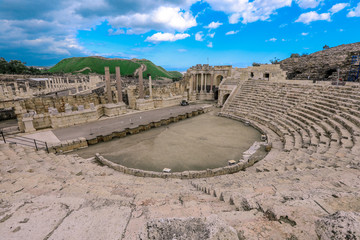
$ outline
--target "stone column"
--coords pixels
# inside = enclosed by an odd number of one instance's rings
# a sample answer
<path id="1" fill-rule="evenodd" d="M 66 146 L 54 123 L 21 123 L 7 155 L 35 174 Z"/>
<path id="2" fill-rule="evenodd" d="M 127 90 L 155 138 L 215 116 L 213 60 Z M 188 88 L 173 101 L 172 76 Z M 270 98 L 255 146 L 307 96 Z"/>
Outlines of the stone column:
<path id="1" fill-rule="evenodd" d="M 149 79 L 149 91 L 150 97 L 152 100 L 153 95 L 152 97 L 152 79 L 150 74 Z"/>
<path id="2" fill-rule="evenodd" d="M 199 90 L 198 85 L 199 87 L 199 74 L 196 74 L 196 92 L 197 94 Z"/>
<path id="3" fill-rule="evenodd" d="M 15 96 L 19 96 L 19 90 L 18 86 L 16 82 L 14 82 L 14 86 L 15 90 L 14 88 L 15 92 Z"/>
<path id="4" fill-rule="evenodd" d="M 204 92 L 207 93 L 207 82 L 208 74 L 205 74 L 204 77 Z"/>
<path id="5" fill-rule="evenodd" d="M 190 92 L 189 90 L 190 94 L 193 92 L 193 75 L 191 75 L 189 81 L 189 86 Z"/>
<path id="6" fill-rule="evenodd" d="M 139 75 L 139 98 L 142 99 L 144 98 L 144 92 L 143 81 L 143 77 L 142 66 L 141 66 L 138 73 Z"/>
<path id="7" fill-rule="evenodd" d="M 11 86 L 7 86 L 8 94 L 9 98 L 12 99 L 13 97 L 13 91 Z"/>
<path id="8" fill-rule="evenodd" d="M 120 71 L 120 67 L 117 66 L 115 69 L 116 71 L 116 81 L 118 97 L 118 102 L 122 102 L 123 101 L 122 90 L 121 76 Z"/>
<path id="9" fill-rule="evenodd" d="M 24 93 L 23 88 L 19 88 L 20 96 L 23 97 L 24 95 Z"/>
<path id="10" fill-rule="evenodd" d="M 0 99 L 1 99 L 5 98 L 4 93 L 2 86 L 0 86 Z"/>
<path id="11" fill-rule="evenodd" d="M 48 89 L 49 87 L 49 82 L 48 81 L 50 80 L 45 80 L 45 89 Z"/>
<path id="12" fill-rule="evenodd" d="M 108 100 L 109 103 L 112 103 L 112 96 L 111 87 L 110 76 L 109 67 L 105 67 L 105 81 L 106 89 L 106 93 Z"/>
<path id="13" fill-rule="evenodd" d="M 204 79 L 204 75 L 205 74 L 201 73 L 201 83 L 200 92 L 203 92 Z"/>
<path id="14" fill-rule="evenodd" d="M 32 97 L 32 90 L 29 86 L 29 82 L 25 82 L 26 92 L 26 94 L 30 97 Z"/>
<path id="15" fill-rule="evenodd" d="M 210 91 L 212 94 L 213 90 L 214 76 L 214 75 L 215 74 L 211 74 L 211 84 Z"/>

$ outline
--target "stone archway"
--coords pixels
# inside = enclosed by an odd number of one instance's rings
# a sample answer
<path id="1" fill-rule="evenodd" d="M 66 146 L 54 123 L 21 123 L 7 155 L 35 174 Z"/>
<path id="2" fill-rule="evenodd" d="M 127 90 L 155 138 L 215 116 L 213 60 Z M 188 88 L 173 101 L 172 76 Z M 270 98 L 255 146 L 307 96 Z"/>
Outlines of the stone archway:
<path id="1" fill-rule="evenodd" d="M 226 93 L 223 97 L 222 104 L 223 106 L 230 95 L 229 93 L 227 95 Z"/>
<path id="2" fill-rule="evenodd" d="M 215 86 L 219 86 L 222 81 L 224 77 L 221 75 L 217 75 L 215 79 Z"/>

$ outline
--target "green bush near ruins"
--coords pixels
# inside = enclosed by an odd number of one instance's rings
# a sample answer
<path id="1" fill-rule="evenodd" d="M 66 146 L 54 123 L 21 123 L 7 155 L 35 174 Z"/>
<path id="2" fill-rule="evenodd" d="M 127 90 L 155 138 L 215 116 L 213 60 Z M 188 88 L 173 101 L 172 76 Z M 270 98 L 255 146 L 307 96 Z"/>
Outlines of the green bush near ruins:
<path id="1" fill-rule="evenodd" d="M 149 73 L 153 79 L 158 79 L 164 77 L 164 78 L 177 79 L 182 77 L 182 74 L 176 71 L 167 72 L 163 67 L 157 66 L 149 60 L 143 59 L 140 60 L 138 59 L 127 60 L 123 59 L 109 59 L 101 57 L 74 57 L 62 60 L 53 67 L 49 69 L 49 72 L 54 73 L 81 73 L 86 74 L 91 73 L 104 74 L 104 67 L 107 66 L 110 68 L 110 73 L 115 75 L 115 67 L 119 65 L 121 72 L 121 76 L 133 76 L 136 69 L 140 67 L 142 63 L 147 66 L 147 70 L 143 72 L 144 78 L 147 78 Z"/>

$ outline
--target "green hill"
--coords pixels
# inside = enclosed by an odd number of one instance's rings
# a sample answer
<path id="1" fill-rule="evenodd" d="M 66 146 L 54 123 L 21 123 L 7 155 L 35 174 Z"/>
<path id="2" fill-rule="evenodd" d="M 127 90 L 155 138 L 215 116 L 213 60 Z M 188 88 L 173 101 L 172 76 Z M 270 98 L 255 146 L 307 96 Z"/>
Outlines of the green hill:
<path id="1" fill-rule="evenodd" d="M 145 77 L 146 79 L 149 73 L 153 79 L 158 79 L 162 77 L 173 79 L 181 78 L 182 74 L 176 71 L 166 71 L 163 67 L 157 66 L 149 60 L 141 59 L 142 60 L 135 59 L 131 60 L 115 59 L 110 59 L 99 57 L 74 57 L 62 60 L 53 67 L 48 70 L 49 72 L 54 73 L 79 73 L 87 74 L 93 72 L 93 73 L 104 74 L 104 67 L 108 66 L 111 74 L 115 74 L 115 67 L 119 65 L 122 76 L 133 76 L 134 72 L 142 64 L 146 65 L 147 70 L 143 72 L 144 79 Z"/>

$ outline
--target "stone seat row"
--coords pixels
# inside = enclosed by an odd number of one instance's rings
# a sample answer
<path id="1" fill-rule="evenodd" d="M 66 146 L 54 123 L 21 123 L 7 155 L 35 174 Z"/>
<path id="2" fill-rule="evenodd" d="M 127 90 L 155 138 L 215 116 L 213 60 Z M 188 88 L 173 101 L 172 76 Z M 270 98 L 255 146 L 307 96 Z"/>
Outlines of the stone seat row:
<path id="1" fill-rule="evenodd" d="M 279 103 L 288 103 L 292 98 L 285 98 L 285 94 L 272 95 L 272 97 L 265 98 L 261 101 L 258 97 L 247 93 L 240 98 L 236 96 L 230 104 L 229 110 L 233 113 L 237 111 L 243 111 L 244 114 L 269 126 L 279 135 L 284 143 L 286 151 L 289 151 L 292 147 L 296 149 L 300 146 L 307 147 L 307 144 L 315 148 L 314 150 L 323 153 L 330 149 L 333 151 L 342 147 L 347 149 L 351 149 L 357 141 L 357 136 L 359 131 L 358 126 L 359 122 L 349 114 L 344 117 L 341 115 L 337 115 L 337 110 L 333 110 L 328 104 L 317 97 L 315 102 L 305 100 L 303 106 L 298 106 L 292 109 L 291 113 L 287 113 L 291 105 L 290 104 L 284 105 Z M 285 113 L 286 122 L 281 119 Z M 317 93 L 313 90 L 307 92 Z M 301 98 L 306 100 L 306 95 Z M 292 121 L 292 125 L 288 124 Z M 297 104 L 302 102 L 300 100 Z M 261 102 L 261 105 L 257 104 Z"/>

